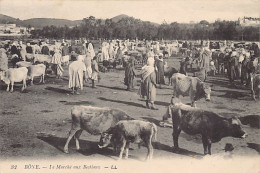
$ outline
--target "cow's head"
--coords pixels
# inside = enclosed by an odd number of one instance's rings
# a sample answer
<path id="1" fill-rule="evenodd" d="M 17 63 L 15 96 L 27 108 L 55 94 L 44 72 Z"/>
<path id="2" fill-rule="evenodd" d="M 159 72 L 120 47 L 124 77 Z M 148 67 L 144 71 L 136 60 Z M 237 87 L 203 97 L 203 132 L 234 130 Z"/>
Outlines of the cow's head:
<path id="1" fill-rule="evenodd" d="M 211 86 L 203 82 L 201 82 L 199 88 L 199 90 L 196 95 L 195 100 L 199 100 L 199 99 L 204 97 L 206 101 L 210 101 L 211 100 L 210 96 L 211 92 Z"/>
<path id="2" fill-rule="evenodd" d="M 211 97 L 210 99 L 211 90 L 211 86 L 210 86 L 207 84 L 203 83 L 203 88 L 205 95 L 205 97 L 206 101 L 210 101 Z"/>
<path id="3" fill-rule="evenodd" d="M 106 132 L 102 133 L 101 134 L 100 140 L 98 146 L 100 148 L 104 148 L 108 146 L 111 142 L 112 134 L 110 134 Z"/>
<path id="4" fill-rule="evenodd" d="M 237 118 L 239 117 L 234 116 L 236 117 L 233 117 L 229 119 L 230 129 L 231 135 L 232 137 L 241 138 L 245 138 L 247 135 L 247 133 L 243 130 L 241 126 L 242 126 L 241 121 Z"/>

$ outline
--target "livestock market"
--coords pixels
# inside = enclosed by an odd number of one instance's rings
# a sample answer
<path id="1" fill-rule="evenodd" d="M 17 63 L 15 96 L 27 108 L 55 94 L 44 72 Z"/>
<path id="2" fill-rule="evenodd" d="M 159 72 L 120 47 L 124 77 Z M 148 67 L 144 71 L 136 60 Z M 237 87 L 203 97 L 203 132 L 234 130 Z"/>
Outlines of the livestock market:
<path id="1" fill-rule="evenodd" d="M 202 158 L 206 156 L 225 155 L 230 154 L 234 157 L 243 156 L 259 156 L 260 150 L 260 135 L 259 131 L 260 113 L 260 45 L 259 18 L 245 18 L 238 21 L 253 20 L 257 25 L 247 26 L 231 21 L 221 21 L 209 22 L 202 20 L 198 23 L 186 24 L 176 23 L 155 25 L 125 15 L 120 15 L 120 19 L 115 20 L 109 19 L 102 21 L 92 16 L 82 19 L 83 24 L 73 27 L 52 25 L 41 27 L 32 25 L 21 34 L 12 35 L 11 28 L 7 34 L 7 29 L 10 24 L 0 24 L 5 27 L 5 31 L 0 36 L 0 114 L 1 148 L 0 153 L 2 159 L 17 158 L 68 158 L 73 157 L 81 159 L 128 160 L 144 161 L 153 159 L 194 158 Z M 135 29 L 127 31 L 127 27 Z M 146 29 L 152 26 L 152 30 Z"/>

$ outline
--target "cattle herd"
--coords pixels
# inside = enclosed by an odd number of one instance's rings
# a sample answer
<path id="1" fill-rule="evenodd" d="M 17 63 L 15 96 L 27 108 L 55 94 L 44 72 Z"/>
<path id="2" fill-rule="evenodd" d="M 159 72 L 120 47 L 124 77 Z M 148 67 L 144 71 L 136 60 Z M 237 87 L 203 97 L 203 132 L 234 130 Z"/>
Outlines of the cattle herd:
<path id="1" fill-rule="evenodd" d="M 195 102 L 203 97 L 210 102 L 211 86 L 205 83 L 207 75 L 214 75 L 219 74 L 226 75 L 230 80 L 230 84 L 234 86 L 234 80 L 240 80 L 242 85 L 246 85 L 252 94 L 252 98 L 256 100 L 255 94 L 259 97 L 260 93 L 260 65 L 259 48 L 257 44 L 249 42 L 237 43 L 221 41 L 152 41 L 125 40 L 101 41 L 92 41 L 92 42 L 98 62 L 100 71 L 106 72 L 118 67 L 125 67 L 129 58 L 134 56 L 136 66 L 141 66 L 145 64 L 152 46 L 154 55 L 161 53 L 163 54 L 164 59 L 180 56 L 183 58 L 180 62 L 180 70 L 164 64 L 164 76 L 169 79 L 169 85 L 172 85 L 173 94 L 167 115 L 164 119 L 171 119 L 173 131 L 173 135 L 174 152 L 179 150 L 178 138 L 181 131 L 191 135 L 200 134 L 202 138 L 202 142 L 204 150 L 204 154 L 211 154 L 211 144 L 219 141 L 224 137 L 246 138 L 247 134 L 242 128 L 241 123 L 238 117 L 227 118 L 208 110 L 204 110 L 195 106 Z M 69 153 L 68 147 L 72 138 L 75 137 L 76 143 L 76 149 L 80 150 L 79 138 L 83 130 L 93 135 L 101 135 L 98 147 L 102 148 L 112 145 L 114 149 L 115 154 L 119 154 L 119 159 L 121 159 L 125 150 L 125 158 L 128 158 L 129 147 L 130 143 L 136 143 L 144 145 L 148 150 L 147 159 L 152 159 L 153 155 L 153 141 L 155 141 L 158 132 L 157 126 L 153 123 L 135 119 L 119 109 L 105 107 L 81 106 L 74 106 L 71 110 L 72 125 L 64 149 L 64 153 Z M 83 50 L 89 45 L 87 41 L 74 42 L 70 40 L 66 40 L 56 41 L 52 43 L 48 40 L 32 40 L 14 41 L 7 40 L 1 41 L 0 58 L 0 78 L 7 86 L 6 91 L 14 92 L 14 83 L 18 82 L 22 82 L 22 92 L 27 86 L 27 81 L 30 80 L 32 85 L 35 77 L 41 77 L 40 82 L 45 83 L 45 76 L 49 73 L 53 73 L 53 57 L 59 55 L 61 59 L 62 66 L 67 66 L 79 55 L 84 55 Z M 202 74 L 199 68 L 202 46 L 207 46 L 209 51 L 208 67 L 206 74 Z M 191 106 L 181 103 L 179 96 L 189 96 L 191 101 Z"/>

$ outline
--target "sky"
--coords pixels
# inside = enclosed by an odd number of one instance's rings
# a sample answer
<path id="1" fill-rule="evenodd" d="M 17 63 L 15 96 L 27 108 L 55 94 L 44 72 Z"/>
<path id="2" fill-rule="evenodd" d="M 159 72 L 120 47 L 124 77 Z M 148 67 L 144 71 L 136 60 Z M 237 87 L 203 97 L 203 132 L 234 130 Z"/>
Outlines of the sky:
<path id="1" fill-rule="evenodd" d="M 0 0 L 0 13 L 16 18 L 22 19 L 39 18 L 57 18 L 73 20 L 80 20 L 86 17 L 92 16 L 103 19 L 110 18 L 121 14 L 125 14 L 132 17 L 146 21 L 155 22 L 161 24 L 164 20 L 168 23 L 174 22 L 187 23 L 191 21 L 198 22 L 202 20 L 206 20 L 210 22 L 213 22 L 218 19 L 223 20 L 236 20 L 240 17 L 246 16 L 249 17 L 260 17 L 260 0 L 152 0 L 154 1 L 146 0 L 140 0 L 126 1 L 118 0 L 114 1 L 100 0 L 93 1 L 73 0 L 53 0 L 49 1 L 43 0 Z"/>

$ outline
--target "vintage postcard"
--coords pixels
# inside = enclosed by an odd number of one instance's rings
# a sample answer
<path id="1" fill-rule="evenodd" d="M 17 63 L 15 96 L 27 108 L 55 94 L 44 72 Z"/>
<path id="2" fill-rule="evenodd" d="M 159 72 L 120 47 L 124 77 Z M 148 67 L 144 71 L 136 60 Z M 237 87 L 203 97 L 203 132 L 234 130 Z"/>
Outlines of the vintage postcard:
<path id="1" fill-rule="evenodd" d="M 81 0 L 0 0 L 0 173 L 91 172 L 157 172 L 175 172 L 258 173 L 260 169 L 260 98 L 260 0 L 254 0 L 153 0 L 114 1 L 100 0 L 87 1 Z"/>

